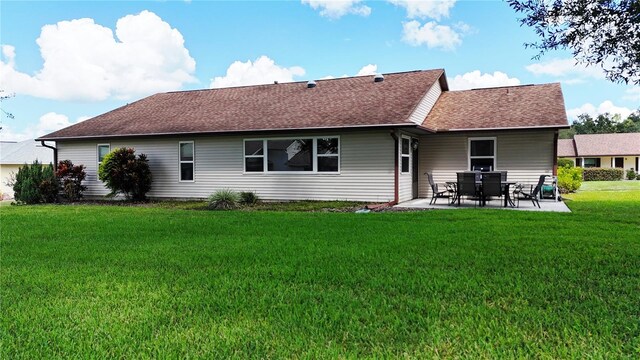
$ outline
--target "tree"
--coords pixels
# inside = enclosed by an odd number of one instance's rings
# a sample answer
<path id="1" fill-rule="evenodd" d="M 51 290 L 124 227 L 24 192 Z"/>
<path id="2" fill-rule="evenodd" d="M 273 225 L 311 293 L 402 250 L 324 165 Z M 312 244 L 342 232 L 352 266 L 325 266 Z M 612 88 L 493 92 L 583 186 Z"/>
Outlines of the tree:
<path id="1" fill-rule="evenodd" d="M 74 165 L 71 160 L 63 160 L 58 163 L 56 174 L 56 176 L 62 187 L 62 194 L 70 201 L 74 201 L 82 197 L 83 190 L 86 190 L 86 186 L 82 185 L 82 181 L 86 178 L 85 165 Z"/>
<path id="2" fill-rule="evenodd" d="M 99 179 L 105 183 L 105 186 L 111 190 L 110 196 L 114 196 L 118 194 L 122 194 L 128 199 L 136 201 L 146 200 L 146 194 L 151 188 L 152 177 L 147 158 L 145 154 L 140 154 L 136 157 L 134 148 L 116 148 L 104 157 L 99 167 Z"/>
<path id="3" fill-rule="evenodd" d="M 15 199 L 20 203 L 32 204 L 45 203 L 51 203 L 56 201 L 58 192 L 59 184 L 53 170 L 53 165 L 44 166 L 36 160 L 31 164 L 25 164 L 19 168 L 12 185 Z"/>
<path id="4" fill-rule="evenodd" d="M 509 5 L 518 13 L 522 13 L 526 16 L 520 20 L 521 24 L 532 27 L 540 38 L 539 42 L 525 43 L 525 47 L 530 47 L 540 51 L 533 59 L 538 59 L 549 50 L 567 49 L 571 50 L 576 61 L 581 64 L 602 67 L 608 79 L 613 82 L 640 84 L 640 0 L 634 0 L 508 0 Z"/>
<path id="5" fill-rule="evenodd" d="M 610 115 L 609 113 L 601 114 L 594 118 L 587 114 L 579 115 L 577 120 L 572 123 L 571 128 L 560 132 L 559 137 L 564 139 L 571 138 L 576 134 L 591 134 L 614 133 L 621 133 L 640 132 L 640 110 L 639 110 L 629 115 L 626 119 L 622 120 L 620 115 Z"/>

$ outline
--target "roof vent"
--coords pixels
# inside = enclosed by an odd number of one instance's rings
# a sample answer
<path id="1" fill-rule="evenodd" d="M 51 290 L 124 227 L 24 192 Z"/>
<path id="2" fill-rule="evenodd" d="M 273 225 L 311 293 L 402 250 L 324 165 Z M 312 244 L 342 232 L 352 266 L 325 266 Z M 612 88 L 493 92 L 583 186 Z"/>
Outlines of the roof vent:
<path id="1" fill-rule="evenodd" d="M 374 82 L 380 82 L 384 81 L 384 76 L 381 74 L 376 74 L 374 77 Z"/>
<path id="2" fill-rule="evenodd" d="M 309 82 L 308 80 L 307 87 L 308 88 L 315 88 L 316 86 L 316 82 L 312 80 L 310 80 Z"/>

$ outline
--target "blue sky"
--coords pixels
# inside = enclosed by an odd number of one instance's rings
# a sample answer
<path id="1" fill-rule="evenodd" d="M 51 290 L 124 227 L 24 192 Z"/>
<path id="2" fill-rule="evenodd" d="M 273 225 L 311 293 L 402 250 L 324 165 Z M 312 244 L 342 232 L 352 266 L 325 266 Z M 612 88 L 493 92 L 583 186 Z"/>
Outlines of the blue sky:
<path id="1" fill-rule="evenodd" d="M 235 2 L 195 1 L 133 2 L 55 2 L 1 1 L 0 6 L 0 42 L 2 46 L 0 69 L 0 89 L 16 96 L 2 102 L 2 109 L 13 113 L 14 120 L 3 116 L 0 140 L 17 140 L 31 138 L 97 115 L 156 92 L 314 79 L 424 69 L 445 68 L 451 89 L 553 82 L 561 82 L 569 117 L 582 113 L 617 112 L 624 116 L 640 106 L 640 87 L 608 83 L 599 69 L 575 66 L 569 52 L 550 52 L 538 60 L 532 60 L 536 50 L 524 48 L 523 43 L 537 40 L 532 30 L 519 25 L 517 14 L 503 1 L 353 1 L 334 2 L 324 0 Z"/>

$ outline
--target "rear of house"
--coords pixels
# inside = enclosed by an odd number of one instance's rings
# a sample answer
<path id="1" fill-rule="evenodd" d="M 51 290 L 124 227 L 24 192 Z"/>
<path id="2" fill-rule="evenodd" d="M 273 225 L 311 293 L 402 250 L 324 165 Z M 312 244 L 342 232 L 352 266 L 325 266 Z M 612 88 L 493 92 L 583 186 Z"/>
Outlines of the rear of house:
<path id="1" fill-rule="evenodd" d="M 632 169 L 636 172 L 640 167 L 640 133 L 612 133 L 610 134 L 589 134 L 575 135 L 573 139 L 561 139 L 558 143 L 558 156 L 564 158 L 572 160 L 576 166 L 588 168 L 592 167 L 607 168 L 619 168 L 626 171 Z"/>
<path id="2" fill-rule="evenodd" d="M 220 188 L 255 192 L 265 200 L 349 200 L 379 202 L 399 202 L 429 195 L 430 189 L 423 173 L 432 172 L 437 182 L 454 180 L 456 171 L 469 170 L 478 165 L 490 166 L 494 170 L 507 170 L 511 180 L 534 184 L 541 173 L 552 174 L 555 170 L 557 131 L 568 126 L 560 84 L 550 84 L 458 91 L 449 91 L 444 71 L 440 69 L 389 74 L 382 76 L 322 80 L 309 84 L 303 82 L 157 94 L 83 122 L 42 137 L 40 141 L 55 141 L 59 159 L 68 159 L 87 167 L 87 196 L 102 196 L 108 192 L 97 178 L 98 164 L 108 152 L 119 147 L 133 147 L 139 153 L 147 154 L 154 180 L 149 196 L 155 198 L 204 198 Z"/>

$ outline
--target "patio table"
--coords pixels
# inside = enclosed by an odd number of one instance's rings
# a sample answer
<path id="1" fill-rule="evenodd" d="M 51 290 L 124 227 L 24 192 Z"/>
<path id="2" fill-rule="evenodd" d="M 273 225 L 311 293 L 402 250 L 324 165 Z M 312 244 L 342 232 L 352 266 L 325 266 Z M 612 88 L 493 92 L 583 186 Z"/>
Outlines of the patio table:
<path id="1" fill-rule="evenodd" d="M 510 193 L 510 186 L 514 185 L 518 182 L 510 181 L 501 181 L 501 186 L 503 190 L 504 203 L 503 206 L 506 207 L 510 206 L 515 207 L 515 204 L 511 198 Z M 457 193 L 457 182 L 450 181 L 445 184 L 449 186 L 456 190 L 456 194 L 453 196 L 456 201 L 459 196 Z M 476 187 L 481 189 L 482 185 L 482 173 L 480 173 L 480 179 L 476 178 Z M 483 205 L 486 205 L 486 202 L 483 201 Z M 455 202 L 453 201 L 450 203 L 452 204 Z"/>

